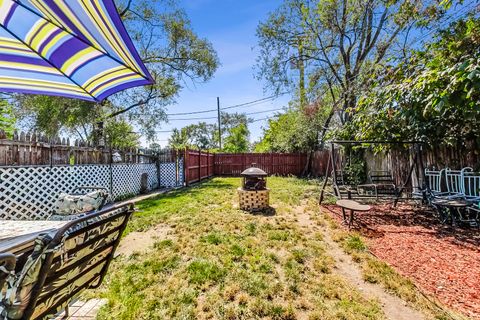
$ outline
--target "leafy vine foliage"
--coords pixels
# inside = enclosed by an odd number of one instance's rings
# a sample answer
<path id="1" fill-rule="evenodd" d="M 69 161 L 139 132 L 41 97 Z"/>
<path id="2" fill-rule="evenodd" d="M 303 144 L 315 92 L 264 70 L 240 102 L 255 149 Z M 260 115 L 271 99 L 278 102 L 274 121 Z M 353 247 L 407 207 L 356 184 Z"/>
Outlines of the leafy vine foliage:
<path id="1" fill-rule="evenodd" d="M 257 61 L 257 77 L 266 80 L 266 88 L 278 93 L 287 89 L 299 93 L 299 98 L 293 109 L 299 114 L 295 120 L 304 121 L 304 128 L 312 128 L 316 132 L 311 136 L 299 137 L 307 150 L 321 148 L 331 128 L 349 124 L 354 116 L 359 97 L 370 87 L 372 75 L 383 74 L 388 66 L 388 61 L 397 61 L 405 57 L 408 51 L 410 32 L 421 30 L 438 20 L 445 12 L 445 6 L 439 6 L 440 1 L 430 0 L 396 0 L 392 1 L 374 0 L 284 0 L 277 10 L 258 26 L 257 30 L 260 52 Z M 265 134 L 266 140 L 260 144 L 269 149 L 268 140 L 276 139 L 277 135 L 272 133 L 274 125 L 272 121 Z M 319 112 L 314 121 L 309 117 L 302 117 L 309 105 Z M 287 119 L 280 117 L 277 124 Z M 274 143 L 270 143 L 272 150 L 276 148 Z M 292 136 L 289 140 L 299 140 Z M 279 137 L 286 138 L 283 133 Z"/>
<path id="2" fill-rule="evenodd" d="M 0 100 L 0 131 L 3 131 L 6 135 L 10 135 L 9 136 L 13 134 L 15 122 L 15 118 L 13 114 L 12 107 L 8 102 L 4 100 Z"/>
<path id="3" fill-rule="evenodd" d="M 359 139 L 414 140 L 427 142 L 431 146 L 443 145 L 474 148 L 480 146 L 480 19 L 473 16 L 464 20 L 457 21 L 445 30 L 439 32 L 435 39 L 423 49 L 415 52 L 410 58 L 395 66 L 391 66 L 383 77 L 378 78 L 372 90 L 361 98 L 356 108 L 354 120 L 344 129 L 343 134 L 352 135 Z"/>

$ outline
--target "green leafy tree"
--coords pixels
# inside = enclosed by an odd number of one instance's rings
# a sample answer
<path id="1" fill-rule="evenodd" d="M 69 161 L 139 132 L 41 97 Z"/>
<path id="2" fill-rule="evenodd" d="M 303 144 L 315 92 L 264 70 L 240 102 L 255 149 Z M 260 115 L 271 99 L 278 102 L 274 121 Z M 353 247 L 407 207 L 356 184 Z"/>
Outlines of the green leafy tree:
<path id="1" fill-rule="evenodd" d="M 218 124 L 208 124 L 205 122 L 200 122 L 196 124 L 189 125 L 179 130 L 178 129 L 174 129 L 169 140 L 169 144 L 171 148 L 182 149 L 186 147 L 193 147 L 206 150 L 217 150 L 219 145 L 218 130 Z M 242 125 L 248 130 L 247 126 L 252 120 L 243 113 L 231 113 L 221 112 L 222 134 L 222 141 L 226 141 L 232 133 L 232 130 Z M 248 141 L 249 132 L 246 136 Z"/>
<path id="2" fill-rule="evenodd" d="M 169 147 L 173 149 L 180 150 L 187 148 L 191 146 L 190 142 L 190 138 L 186 128 L 178 129 L 174 128 L 168 142 L 169 143 Z"/>
<path id="3" fill-rule="evenodd" d="M 3 131 L 7 136 L 11 136 L 13 134 L 15 123 L 15 118 L 12 111 L 12 106 L 5 100 L 0 100 L 0 131 Z"/>
<path id="4" fill-rule="evenodd" d="M 282 114 L 276 115 L 273 119 L 269 119 L 268 125 L 264 130 L 262 139 L 256 144 L 254 150 L 257 152 L 300 152 L 309 151 L 313 149 L 317 139 L 317 132 L 311 122 L 308 121 L 308 116 L 294 109 L 292 109 Z"/>
<path id="5" fill-rule="evenodd" d="M 105 138 L 108 146 L 119 148 L 132 148 L 137 147 L 140 145 L 138 133 L 134 132 L 131 124 L 124 119 L 118 118 L 113 121 L 108 121 L 105 126 L 104 131 Z"/>
<path id="6" fill-rule="evenodd" d="M 217 127 L 216 125 L 208 124 L 204 122 L 199 122 L 201 123 L 189 125 L 181 129 L 174 129 L 170 138 L 169 139 L 169 146 L 174 149 L 182 149 L 188 147 L 192 147 L 205 150 L 210 149 L 216 148 L 218 138 Z"/>
<path id="7" fill-rule="evenodd" d="M 225 140 L 225 144 L 223 149 L 225 152 L 236 153 L 240 153 L 249 151 L 249 137 L 250 133 L 245 123 L 242 123 L 237 126 L 230 129 L 229 134 Z"/>
<path id="8" fill-rule="evenodd" d="M 480 147 L 480 19 L 473 17 L 452 24 L 449 28 L 438 33 L 437 37 L 422 50 L 416 51 L 410 59 L 395 67 L 378 80 L 375 90 L 361 99 L 357 113 L 351 126 L 346 128 L 348 134 L 355 133 L 358 138 L 371 139 L 369 138 L 400 140 L 417 140 L 429 142 L 428 146 L 449 145 L 464 146 L 472 143 Z"/>
<path id="9" fill-rule="evenodd" d="M 33 130 L 51 137 L 58 136 L 62 134 L 66 134 L 73 135 L 85 142 L 90 141 L 97 122 L 111 110 L 108 106 L 102 106 L 81 100 L 77 100 L 64 98 L 38 95 L 19 95 L 15 97 L 15 112 L 20 121 L 20 126 L 28 130 Z"/>
<path id="10" fill-rule="evenodd" d="M 222 137 L 227 136 L 232 128 L 238 127 L 239 125 L 243 124 L 247 126 L 250 122 L 251 124 L 252 119 L 248 117 L 245 113 L 233 113 L 221 112 Z"/>
<path id="11" fill-rule="evenodd" d="M 44 134 L 49 137 L 56 137 L 62 135 L 74 136 L 84 143 L 93 143 L 98 144 L 101 137 L 105 140 L 107 146 L 128 147 L 133 147 L 139 145 L 139 138 L 138 134 L 133 132 L 133 127 L 123 116 L 107 119 L 103 122 L 103 130 L 99 134 L 99 119 L 103 119 L 114 108 L 108 102 L 101 105 L 96 105 L 86 101 L 38 95 L 22 95 L 16 97 L 15 104 L 16 102 L 15 112 L 21 121 L 21 127 Z"/>
<path id="12" fill-rule="evenodd" d="M 193 30 L 189 19 L 184 11 L 173 0 L 118 0 L 117 4 L 126 27 L 140 53 L 141 58 L 156 81 L 154 85 L 129 89 L 114 96 L 110 100 L 117 110 L 109 116 L 113 117 L 119 114 L 126 113 L 129 120 L 138 125 L 141 131 L 150 138 L 154 137 L 154 132 L 158 124 L 166 120 L 165 107 L 173 102 L 185 84 L 189 81 L 193 83 L 202 83 L 211 79 L 219 64 L 218 56 L 209 41 L 198 36 Z"/>
<path id="13" fill-rule="evenodd" d="M 337 0 L 284 0 L 281 6 L 257 27 L 260 51 L 257 64 L 257 77 L 266 80 L 267 87 L 277 93 L 287 90 L 298 89 L 299 109 L 309 105 L 308 101 L 316 103 L 322 98 L 321 107 L 329 110 L 323 121 L 323 125 L 318 125 L 320 141 L 324 141 L 327 136 L 327 128 L 338 119 L 340 124 L 349 123 L 359 96 L 368 89 L 372 75 L 381 74 L 385 71 L 386 61 L 404 58 L 408 53 L 412 31 L 424 27 L 442 15 L 444 10 L 438 5 L 438 1 L 430 1 L 396 0 L 392 1 L 372 0 L 355 0 L 351 1 Z"/>

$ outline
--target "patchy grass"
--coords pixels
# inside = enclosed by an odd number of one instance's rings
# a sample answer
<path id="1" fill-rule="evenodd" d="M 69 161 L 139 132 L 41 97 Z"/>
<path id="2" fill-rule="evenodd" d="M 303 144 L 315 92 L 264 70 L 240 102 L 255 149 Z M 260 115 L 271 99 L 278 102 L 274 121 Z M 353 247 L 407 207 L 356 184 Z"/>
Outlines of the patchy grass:
<path id="1" fill-rule="evenodd" d="M 98 316 L 101 319 L 322 319 L 383 319 L 384 315 L 377 301 L 367 300 L 342 278 L 331 272 L 335 261 L 327 254 L 322 235 L 316 231 L 307 232 L 299 227 L 293 208 L 307 201 L 314 209 L 318 192 L 318 182 L 289 178 L 271 177 L 268 182 L 272 190 L 271 202 L 277 213 L 273 216 L 247 214 L 235 208 L 240 179 L 230 178 L 216 178 L 194 187 L 174 192 L 141 202 L 126 232 L 146 230 L 160 223 L 170 226 L 174 232 L 169 238 L 158 241 L 148 253 L 117 259 L 112 265 L 104 285 L 96 294 L 109 300 Z"/>

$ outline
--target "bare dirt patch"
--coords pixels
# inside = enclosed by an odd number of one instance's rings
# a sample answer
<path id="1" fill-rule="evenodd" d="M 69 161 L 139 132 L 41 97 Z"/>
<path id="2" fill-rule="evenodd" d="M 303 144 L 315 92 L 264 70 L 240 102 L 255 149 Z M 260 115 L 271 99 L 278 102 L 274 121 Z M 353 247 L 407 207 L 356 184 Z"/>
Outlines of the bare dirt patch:
<path id="1" fill-rule="evenodd" d="M 173 234 L 173 229 L 170 225 L 160 224 L 146 231 L 142 232 L 132 232 L 130 233 L 122 239 L 116 251 L 116 255 L 120 255 L 129 256 L 135 253 L 145 253 L 153 247 L 154 243 L 160 240 L 165 239 L 169 237 Z"/>
<path id="2" fill-rule="evenodd" d="M 372 210 L 367 213 L 358 214 L 355 227 L 367 240 L 368 247 L 372 253 L 395 268 L 400 274 L 413 280 L 424 292 L 437 298 L 444 304 L 475 319 L 480 319 L 480 230 L 455 228 L 439 224 L 437 220 L 429 213 L 416 210 L 408 205 L 402 204 L 396 209 L 392 209 L 389 205 L 374 205 Z M 326 212 L 340 222 L 342 213 L 334 206 L 324 206 Z"/>

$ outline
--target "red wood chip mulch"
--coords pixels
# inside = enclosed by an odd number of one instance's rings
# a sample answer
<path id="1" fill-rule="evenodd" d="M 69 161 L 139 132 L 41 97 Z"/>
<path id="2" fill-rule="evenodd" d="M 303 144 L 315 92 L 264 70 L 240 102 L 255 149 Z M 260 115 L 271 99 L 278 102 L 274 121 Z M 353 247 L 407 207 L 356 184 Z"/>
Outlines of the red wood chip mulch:
<path id="1" fill-rule="evenodd" d="M 354 228 L 359 231 L 367 238 L 369 249 L 377 256 L 391 265 L 401 274 L 413 280 L 421 289 L 425 293 L 435 296 L 444 304 L 474 319 L 480 319 L 480 230 L 474 227 L 468 228 L 453 227 L 440 224 L 433 216 L 431 212 L 420 209 L 416 209 L 409 205 L 399 204 L 396 209 L 391 208 L 391 204 L 373 205 L 371 212 L 357 213 Z M 325 205 L 326 211 L 336 219 L 341 221 L 341 211 L 336 205 Z"/>

